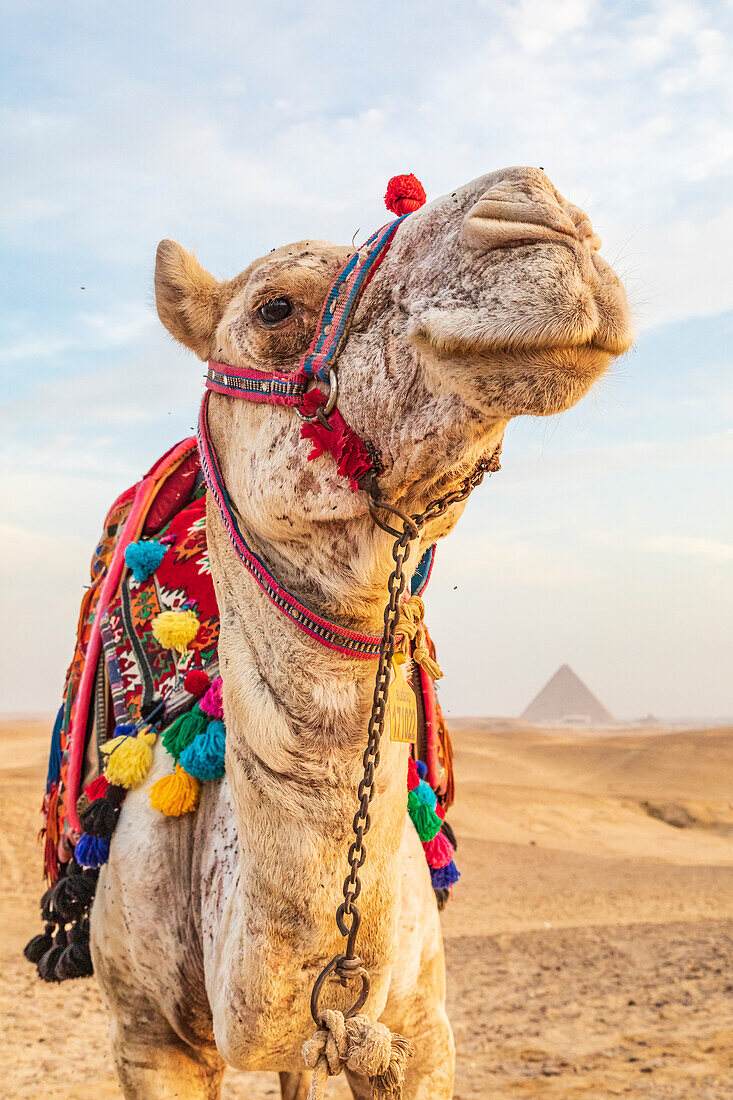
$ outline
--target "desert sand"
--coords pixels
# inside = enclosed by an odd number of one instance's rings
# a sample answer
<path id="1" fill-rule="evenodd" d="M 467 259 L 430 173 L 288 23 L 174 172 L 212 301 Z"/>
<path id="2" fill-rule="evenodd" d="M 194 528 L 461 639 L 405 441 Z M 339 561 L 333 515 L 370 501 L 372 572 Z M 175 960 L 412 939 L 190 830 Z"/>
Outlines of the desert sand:
<path id="1" fill-rule="evenodd" d="M 526 1097 L 566 1100 L 624 1096 L 660 1100 L 728 1100 L 733 1091 L 733 728 L 695 731 L 545 732 L 516 724 L 464 723 L 454 730 L 459 798 L 449 817 L 458 835 L 461 878 L 443 919 L 449 975 L 449 1009 L 459 1047 L 455 1100 Z M 0 723 L 0 818 L 7 859 L 1 883 L 3 1043 L 0 1047 L 0 1096 L 33 1099 L 50 1096 L 65 1100 L 100 1100 L 120 1096 L 108 1050 L 106 1018 L 93 980 L 44 986 L 21 955 L 23 943 L 39 929 L 40 849 L 35 840 L 50 724 L 45 719 L 9 719 Z M 280 1096 L 274 1075 L 228 1073 L 223 1093 L 227 1100 Z M 336 1100 L 347 1097 L 341 1080 L 334 1080 L 328 1093 Z"/>

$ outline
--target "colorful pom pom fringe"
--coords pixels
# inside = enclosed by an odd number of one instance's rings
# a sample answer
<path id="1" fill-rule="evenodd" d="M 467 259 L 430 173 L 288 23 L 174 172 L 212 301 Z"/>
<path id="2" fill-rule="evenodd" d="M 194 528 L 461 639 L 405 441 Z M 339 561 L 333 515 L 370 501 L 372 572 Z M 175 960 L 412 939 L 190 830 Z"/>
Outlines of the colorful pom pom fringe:
<path id="1" fill-rule="evenodd" d="M 181 653 L 186 652 L 197 633 L 200 625 L 199 620 L 194 611 L 189 609 L 178 611 L 169 610 L 159 613 L 152 621 L 152 634 L 162 647 L 174 649 Z"/>
<path id="2" fill-rule="evenodd" d="M 436 834 L 434 838 L 423 845 L 428 865 L 432 869 L 438 869 L 446 866 L 453 860 L 454 854 L 454 850 L 453 846 L 443 832 L 441 831 Z"/>
<path id="3" fill-rule="evenodd" d="M 205 733 L 209 720 L 208 716 L 202 712 L 200 703 L 194 706 L 192 710 L 180 716 L 165 730 L 162 736 L 163 746 L 177 762 L 183 751 L 193 742 L 198 735 Z"/>
<path id="4" fill-rule="evenodd" d="M 142 732 L 134 736 L 135 726 L 123 725 L 117 727 L 113 738 L 101 746 L 101 752 L 107 756 L 105 775 L 109 784 L 130 788 L 138 787 L 145 779 L 152 763 L 153 755 L 152 747 L 157 737 L 153 731 Z"/>
<path id="5" fill-rule="evenodd" d="M 108 781 L 105 775 L 102 773 L 99 777 L 90 783 L 84 788 L 84 792 L 89 800 L 91 802 L 104 797 L 108 787 Z"/>
<path id="6" fill-rule="evenodd" d="M 389 181 L 385 197 L 385 204 L 388 209 L 399 216 L 410 213 L 420 208 L 426 202 L 426 194 L 421 182 L 411 173 L 392 177 Z"/>
<path id="7" fill-rule="evenodd" d="M 447 866 L 435 869 L 430 869 L 431 882 L 434 890 L 446 889 L 454 885 L 458 880 L 460 873 L 457 869 L 455 862 L 451 861 Z"/>
<path id="8" fill-rule="evenodd" d="M 173 775 L 167 775 L 156 781 L 150 789 L 149 794 L 149 800 L 152 807 L 167 816 L 173 816 L 177 817 L 193 811 L 197 808 L 200 790 L 200 785 L 197 779 L 185 772 L 181 765 L 177 764 Z"/>
<path id="9" fill-rule="evenodd" d="M 155 571 L 162 561 L 167 551 L 167 547 L 163 546 L 160 542 L 153 540 L 144 540 L 130 543 L 126 548 L 124 555 L 126 565 L 131 569 L 135 582 L 141 583 L 147 580 Z"/>
<path id="10" fill-rule="evenodd" d="M 204 782 L 221 778 L 225 772 L 225 726 L 220 720 L 213 720 L 208 725 L 205 732 L 196 736 L 192 742 L 181 754 L 180 761 L 181 765 L 187 773 Z"/>
<path id="11" fill-rule="evenodd" d="M 74 855 L 77 863 L 84 868 L 97 868 L 107 862 L 109 856 L 110 842 L 109 838 L 102 838 L 83 833 L 80 837 L 74 849 Z"/>
<path id="12" fill-rule="evenodd" d="M 204 671 L 200 669 L 190 669 L 185 675 L 183 684 L 185 691 L 197 698 L 205 694 L 208 690 L 210 686 L 210 680 L 208 674 Z"/>
<path id="13" fill-rule="evenodd" d="M 223 719 L 223 682 L 221 677 L 217 677 L 213 681 L 209 689 L 200 701 L 201 710 L 211 718 L 216 719 Z"/>

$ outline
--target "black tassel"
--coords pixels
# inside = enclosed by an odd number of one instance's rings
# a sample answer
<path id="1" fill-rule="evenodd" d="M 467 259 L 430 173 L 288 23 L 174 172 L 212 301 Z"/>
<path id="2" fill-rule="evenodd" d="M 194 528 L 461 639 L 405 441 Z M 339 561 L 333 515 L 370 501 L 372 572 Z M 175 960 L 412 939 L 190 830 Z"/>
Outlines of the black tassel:
<path id="1" fill-rule="evenodd" d="M 120 809 L 126 794 L 126 789 L 118 785 L 110 785 L 104 796 L 89 802 L 79 814 L 80 821 L 83 831 L 92 836 L 108 839 L 113 835 Z"/>
<path id="2" fill-rule="evenodd" d="M 41 899 L 41 911 L 42 919 L 47 923 L 56 923 L 56 916 L 53 902 L 54 896 L 55 886 L 51 886 L 44 894 Z"/>
<path id="3" fill-rule="evenodd" d="M 72 943 L 62 951 L 57 960 L 54 973 L 55 980 L 60 981 L 93 975 L 93 966 L 88 942 L 84 943 Z"/>
<path id="4" fill-rule="evenodd" d="M 95 892 L 96 882 L 82 873 L 68 875 L 59 881 L 54 888 L 53 908 L 58 917 L 65 922 L 76 920 L 82 915 L 92 902 Z"/>
<path id="5" fill-rule="evenodd" d="M 83 831 L 91 836 L 109 839 L 113 835 L 119 814 L 119 809 L 115 807 L 111 801 L 104 797 L 92 801 L 79 815 L 80 823 Z"/>
<path id="6" fill-rule="evenodd" d="M 39 934 L 33 937 L 27 944 L 24 949 L 24 955 L 31 963 L 38 964 L 42 956 L 53 947 L 53 938 L 54 924 L 50 923 L 46 924 L 44 933 Z"/>
<path id="7" fill-rule="evenodd" d="M 72 925 L 68 931 L 69 944 L 88 944 L 90 939 L 90 929 L 88 917 L 84 917 Z"/>
<path id="8" fill-rule="evenodd" d="M 434 890 L 434 891 L 439 912 L 443 910 L 447 904 L 450 897 L 450 890 L 446 888 L 439 888 Z"/>
<path id="9" fill-rule="evenodd" d="M 161 699 L 156 698 L 149 702 L 143 704 L 141 708 L 141 717 L 147 722 L 151 724 L 160 724 L 163 720 L 165 716 L 165 702 Z"/>
<path id="10" fill-rule="evenodd" d="M 37 965 L 38 973 L 42 980 L 49 982 L 53 982 L 59 980 L 56 976 L 56 967 L 61 956 L 66 949 L 67 945 L 67 938 L 65 930 L 62 926 L 56 934 L 54 946 L 41 957 Z"/>

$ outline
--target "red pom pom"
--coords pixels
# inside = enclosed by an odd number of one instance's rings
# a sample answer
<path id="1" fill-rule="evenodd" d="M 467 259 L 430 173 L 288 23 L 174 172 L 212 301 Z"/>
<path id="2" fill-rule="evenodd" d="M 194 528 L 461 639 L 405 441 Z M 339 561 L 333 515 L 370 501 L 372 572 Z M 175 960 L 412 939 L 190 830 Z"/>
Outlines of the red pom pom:
<path id="1" fill-rule="evenodd" d="M 390 179 L 385 196 L 385 202 L 387 209 L 400 216 L 410 213 L 420 208 L 426 202 L 426 193 L 420 181 L 412 174 L 394 176 Z"/>
<path id="2" fill-rule="evenodd" d="M 193 696 L 198 698 L 204 694 L 208 689 L 210 685 L 209 675 L 201 669 L 191 669 L 186 674 L 184 678 L 184 689 Z"/>
<path id="3" fill-rule="evenodd" d="M 105 796 L 108 785 L 108 781 L 105 775 L 101 774 L 98 778 L 93 781 L 84 788 L 84 792 L 90 801 L 94 801 Z"/>
<path id="4" fill-rule="evenodd" d="M 415 760 L 410 756 L 408 759 L 408 765 L 407 786 L 408 792 L 416 788 L 420 780 Z"/>

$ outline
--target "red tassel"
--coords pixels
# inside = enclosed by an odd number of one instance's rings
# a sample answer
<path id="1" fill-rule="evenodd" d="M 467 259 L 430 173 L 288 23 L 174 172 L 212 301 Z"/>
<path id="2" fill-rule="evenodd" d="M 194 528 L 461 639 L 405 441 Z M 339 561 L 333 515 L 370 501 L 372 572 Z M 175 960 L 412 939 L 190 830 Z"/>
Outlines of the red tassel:
<path id="1" fill-rule="evenodd" d="M 100 776 L 85 787 L 84 791 L 90 802 L 96 800 L 105 796 L 108 786 L 106 775 L 102 774 Z"/>
<path id="2" fill-rule="evenodd" d="M 413 212 L 421 207 L 426 202 L 426 193 L 420 181 L 412 174 L 394 176 L 389 181 L 385 197 L 385 204 L 388 210 L 400 216 Z"/>
<path id="3" fill-rule="evenodd" d="M 331 453 L 337 464 L 338 473 L 349 479 L 352 491 L 358 490 L 358 480 L 372 468 L 372 461 L 362 440 L 346 423 L 336 407 L 329 416 L 330 431 L 326 429 L 318 422 L 304 423 L 301 428 L 301 438 L 312 440 L 314 447 L 308 457 L 309 462 L 327 451 Z M 326 404 L 326 398 L 319 389 L 313 389 L 304 395 L 300 408 L 305 415 L 314 415 L 319 407 Z"/>
<path id="4" fill-rule="evenodd" d="M 420 780 L 415 760 L 410 756 L 408 759 L 408 765 L 407 786 L 408 792 L 415 789 L 417 787 Z"/>

